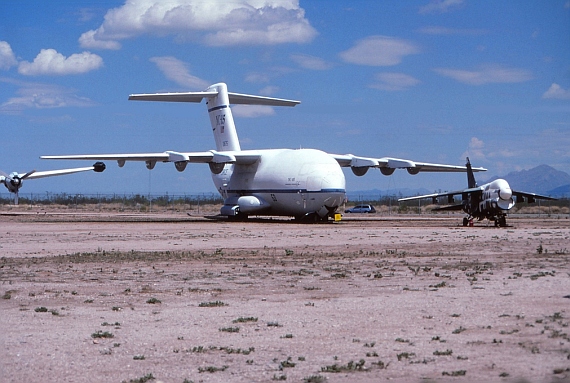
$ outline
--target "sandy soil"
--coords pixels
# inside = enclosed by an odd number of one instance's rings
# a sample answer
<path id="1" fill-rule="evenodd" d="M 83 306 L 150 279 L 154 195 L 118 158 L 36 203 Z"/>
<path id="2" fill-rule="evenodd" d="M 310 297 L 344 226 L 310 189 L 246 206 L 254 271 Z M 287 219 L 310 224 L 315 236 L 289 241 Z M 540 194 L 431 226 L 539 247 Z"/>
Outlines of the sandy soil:
<path id="1" fill-rule="evenodd" d="M 12 211 L 0 215 L 0 313 L 0 382 L 262 382 L 284 380 L 291 382 L 374 382 L 388 380 L 399 382 L 451 381 L 456 382 L 570 382 L 570 223 L 567 217 L 510 218 L 508 227 L 499 229 L 480 223 L 468 228 L 458 226 L 462 217 L 351 217 L 339 223 L 305 225 L 277 219 L 235 223 L 181 214 L 54 213 L 41 211 Z"/>

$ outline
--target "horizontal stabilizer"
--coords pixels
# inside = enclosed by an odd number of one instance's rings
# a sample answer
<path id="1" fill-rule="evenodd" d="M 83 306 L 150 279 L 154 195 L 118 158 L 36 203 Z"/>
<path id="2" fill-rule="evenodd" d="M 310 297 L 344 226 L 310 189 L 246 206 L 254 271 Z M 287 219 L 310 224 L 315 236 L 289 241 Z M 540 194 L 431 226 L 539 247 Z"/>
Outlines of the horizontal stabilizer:
<path id="1" fill-rule="evenodd" d="M 283 99 L 251 95 L 228 92 L 230 104 L 238 104 L 257 105 L 280 106 L 287 106 L 292 107 L 300 103 L 300 101 Z"/>
<path id="2" fill-rule="evenodd" d="M 201 92 L 166 93 L 146 94 L 133 94 L 129 96 L 129 100 L 151 101 L 174 102 L 192 102 L 199 103 L 205 98 L 218 96 L 218 91 L 203 91 Z M 291 107 L 301 103 L 299 101 L 267 97 L 227 92 L 230 104 L 267 105 L 270 106 L 289 106 Z"/>

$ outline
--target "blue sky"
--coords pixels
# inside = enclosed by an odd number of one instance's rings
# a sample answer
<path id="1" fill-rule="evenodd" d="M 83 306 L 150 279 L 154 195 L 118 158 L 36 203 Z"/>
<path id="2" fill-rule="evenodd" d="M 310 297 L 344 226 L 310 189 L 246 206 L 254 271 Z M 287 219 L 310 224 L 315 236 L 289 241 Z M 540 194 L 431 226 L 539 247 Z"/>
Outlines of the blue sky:
<path id="1" fill-rule="evenodd" d="M 570 0 L 498 1 L 451 0 L 391 1 L 198 0 L 56 1 L 9 0 L 0 2 L 0 110 L 2 141 L 0 168 L 7 172 L 86 166 L 85 161 L 39 161 L 39 155 L 181 151 L 202 151 L 215 148 L 205 104 L 128 102 L 128 94 L 168 91 L 195 91 L 217 82 L 226 82 L 230 91 L 301 100 L 295 108 L 233 108 L 242 149 L 275 148 L 315 148 L 339 154 L 350 153 L 365 156 L 389 156 L 436 163 L 463 164 L 468 155 L 474 165 L 489 168 L 479 179 L 545 164 L 567 172 L 570 166 Z M 21 193 L 63 192 L 70 193 L 192 193 L 215 192 L 207 165 L 194 164 L 179 174 L 172 164 L 158 164 L 150 173 L 142 163 L 128 163 L 123 169 L 110 162 L 103 174 L 88 173 L 26 182 Z M 455 189 L 466 186 L 464 174 L 420 174 L 412 177 L 402 170 L 387 178 L 375 170 L 360 178 L 347 171 L 347 190 L 402 188 Z"/>

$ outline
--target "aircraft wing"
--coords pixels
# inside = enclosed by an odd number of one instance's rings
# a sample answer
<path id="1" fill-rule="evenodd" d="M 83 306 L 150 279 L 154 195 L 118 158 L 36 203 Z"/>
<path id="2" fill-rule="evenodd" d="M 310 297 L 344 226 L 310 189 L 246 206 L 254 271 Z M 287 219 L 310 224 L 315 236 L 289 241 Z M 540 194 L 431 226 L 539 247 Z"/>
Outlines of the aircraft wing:
<path id="1" fill-rule="evenodd" d="M 96 170 L 96 166 L 91 166 L 89 167 L 85 167 L 65 169 L 58 170 L 44 171 L 36 171 L 26 177 L 26 179 L 34 179 L 55 176 L 64 175 L 76 173 L 81 172 Z"/>
<path id="2" fill-rule="evenodd" d="M 378 158 L 356 156 L 351 154 L 340 155 L 336 154 L 329 154 L 336 159 L 340 166 L 344 167 L 361 168 L 371 168 L 369 167 L 379 168 L 383 174 L 388 175 L 392 173 L 394 169 L 401 169 L 405 168 L 411 174 L 416 174 L 420 172 L 467 172 L 467 166 L 461 166 L 427 163 L 414 161 L 410 160 L 386 157 Z M 488 169 L 477 167 L 479 168 L 472 168 L 474 172 L 485 171 Z"/>
<path id="3" fill-rule="evenodd" d="M 250 164 L 254 163 L 262 155 L 254 151 L 226 152 L 220 152 L 213 150 L 203 152 L 184 152 L 168 151 L 160 153 L 144 153 L 122 154 L 101 154 L 73 155 L 41 156 L 40 159 L 78 160 L 98 160 L 117 161 L 120 167 L 124 166 L 125 162 L 130 161 L 141 161 L 146 162 L 148 168 L 152 169 L 157 162 L 192 163 L 227 163 Z"/>
<path id="4" fill-rule="evenodd" d="M 482 188 L 478 187 L 473 188 L 447 192 L 430 194 L 426 195 L 416 196 L 398 199 L 398 202 L 408 201 L 412 200 L 425 199 L 429 198 L 436 199 L 440 197 L 447 197 L 449 198 L 457 195 L 470 194 L 478 193 L 482 193 Z"/>
<path id="5" fill-rule="evenodd" d="M 536 199 L 551 200 L 558 200 L 555 198 L 551 197 L 537 194 L 512 190 L 512 195 L 516 197 L 517 198 L 517 202 L 526 199 L 530 203 L 534 202 Z"/>

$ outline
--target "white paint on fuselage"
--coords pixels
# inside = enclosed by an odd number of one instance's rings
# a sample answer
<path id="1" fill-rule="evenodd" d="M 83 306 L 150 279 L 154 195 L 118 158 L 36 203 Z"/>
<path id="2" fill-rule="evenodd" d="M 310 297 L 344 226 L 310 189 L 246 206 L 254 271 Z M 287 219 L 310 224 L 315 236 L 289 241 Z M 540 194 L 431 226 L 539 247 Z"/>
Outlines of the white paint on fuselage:
<path id="1" fill-rule="evenodd" d="M 328 154 L 322 151 L 313 149 L 269 149 L 267 150 L 241 151 L 242 154 L 256 154 L 261 155 L 258 161 L 250 165 L 234 164 L 227 164 L 221 174 L 212 174 L 213 181 L 220 194 L 227 200 L 236 201 L 239 196 L 254 196 L 259 198 L 264 202 L 254 214 L 298 216 L 320 211 L 323 217 L 329 209 L 333 209 L 342 204 L 345 198 L 345 178 L 341 168 L 337 161 Z"/>
<path id="2" fill-rule="evenodd" d="M 507 181 L 503 179 L 498 179 L 481 186 L 483 190 L 482 199 L 479 204 L 479 208 L 481 212 L 489 211 L 489 214 L 494 214 L 497 212 L 501 212 L 505 213 L 512 208 L 515 204 L 514 200 L 512 198 L 512 191 Z"/>

